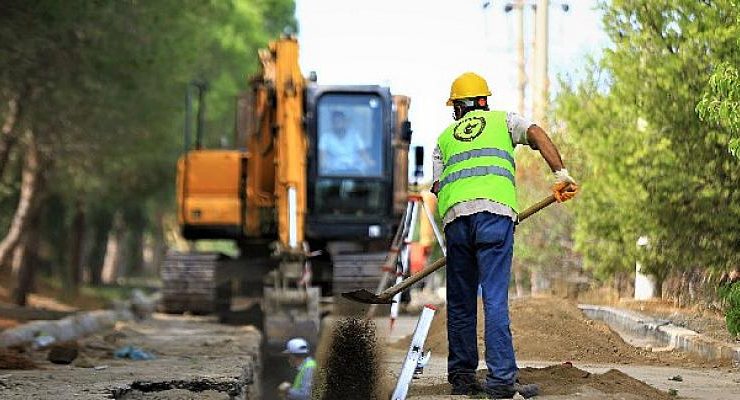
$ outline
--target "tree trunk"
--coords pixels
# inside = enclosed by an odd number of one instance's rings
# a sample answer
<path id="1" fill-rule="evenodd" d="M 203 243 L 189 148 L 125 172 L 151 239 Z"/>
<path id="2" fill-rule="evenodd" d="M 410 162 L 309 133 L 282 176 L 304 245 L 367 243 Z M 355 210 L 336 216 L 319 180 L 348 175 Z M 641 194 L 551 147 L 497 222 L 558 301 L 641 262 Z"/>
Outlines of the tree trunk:
<path id="1" fill-rule="evenodd" d="M 102 272 L 106 256 L 106 252 L 107 246 L 111 232 L 113 221 L 113 216 L 107 211 L 99 211 L 94 214 L 94 223 L 92 239 L 92 246 L 90 252 L 88 263 L 90 282 L 93 285 L 100 285 L 102 282 Z"/>
<path id="2" fill-rule="evenodd" d="M 33 291 L 36 268 L 38 261 L 37 245 L 39 241 L 39 231 L 36 225 L 38 218 L 38 210 L 34 210 L 34 221 L 15 248 L 12 263 L 12 277 L 13 287 L 11 293 L 11 297 L 14 304 L 24 307 L 27 303 L 28 294 Z"/>
<path id="3" fill-rule="evenodd" d="M 118 278 L 120 273 L 122 247 L 123 232 L 122 225 L 123 225 L 120 214 L 116 214 L 114 218 L 113 227 L 109 233 L 106 248 L 106 252 L 102 270 L 101 273 L 101 282 L 105 284 L 114 284 Z"/>
<path id="4" fill-rule="evenodd" d="M 77 294 L 79 286 L 81 282 L 82 271 L 81 270 L 81 264 L 85 230 L 85 218 L 84 205 L 81 200 L 77 200 L 75 206 L 75 212 L 72 224 L 72 242 L 70 247 L 69 266 L 70 271 L 69 275 L 69 289 L 72 294 Z"/>
<path id="5" fill-rule="evenodd" d="M 9 229 L 5 237 L 0 243 L 0 266 L 7 264 L 14 250 L 25 230 L 27 229 L 31 208 L 37 194 L 37 185 L 39 178 L 41 169 L 39 165 L 39 156 L 33 133 L 29 133 L 24 165 L 22 173 L 20 196 L 16 210 Z"/>
<path id="6" fill-rule="evenodd" d="M 152 254 L 152 259 L 151 268 L 148 272 L 154 275 L 158 275 L 162 263 L 167 250 L 165 240 L 164 216 L 162 212 L 157 212 L 153 237 Z"/>
<path id="7" fill-rule="evenodd" d="M 530 279 L 531 291 L 531 295 L 536 295 L 540 293 L 539 280 L 539 271 L 535 268 L 530 268 Z"/>
<path id="8" fill-rule="evenodd" d="M 126 265 L 127 267 L 126 276 L 141 276 L 143 272 L 143 242 L 144 238 L 143 233 L 146 221 L 141 209 L 136 208 L 131 210 L 126 215 L 126 224 L 127 228 L 126 243 Z"/>
<path id="9" fill-rule="evenodd" d="M 13 286 L 11 290 L 11 297 L 14 304 L 21 306 L 26 306 L 27 302 L 27 297 L 31 290 L 32 278 L 31 280 L 32 269 L 30 264 L 27 260 L 28 247 L 26 239 L 24 235 L 15 246 L 11 263 L 12 267 L 11 280 Z"/>
<path id="10" fill-rule="evenodd" d="M 524 282 L 524 274 L 525 272 L 523 266 L 519 262 L 515 261 L 513 263 L 513 270 L 515 285 L 516 293 L 517 297 L 522 297 L 525 295 Z"/>
<path id="11" fill-rule="evenodd" d="M 18 103 L 16 97 L 12 97 L 8 102 L 8 110 L 5 116 L 4 121 L 0 130 L 0 177 L 2 177 L 10 155 L 11 151 L 16 143 L 18 138 L 14 128 L 15 128 L 19 111 Z"/>
<path id="12" fill-rule="evenodd" d="M 655 281 L 655 290 L 654 294 L 655 298 L 660 299 L 664 298 L 663 297 L 663 285 L 666 277 L 664 276 L 660 276 L 654 275 Z"/>

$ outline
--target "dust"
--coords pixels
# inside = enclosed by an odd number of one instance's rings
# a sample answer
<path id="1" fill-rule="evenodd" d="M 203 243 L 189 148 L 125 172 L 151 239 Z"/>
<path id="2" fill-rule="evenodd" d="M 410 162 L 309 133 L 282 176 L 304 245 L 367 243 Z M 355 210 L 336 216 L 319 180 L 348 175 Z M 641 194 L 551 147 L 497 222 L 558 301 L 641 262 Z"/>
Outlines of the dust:
<path id="1" fill-rule="evenodd" d="M 17 370 L 34 369 L 38 366 L 28 357 L 18 352 L 13 350 L 0 348 L 0 370 Z"/>
<path id="2" fill-rule="evenodd" d="M 617 370 L 612 369 L 602 374 L 593 374 L 567 364 L 562 364 L 541 368 L 525 368 L 519 370 L 519 382 L 524 384 L 537 383 L 540 387 L 540 395 L 544 396 L 551 395 L 573 395 L 584 392 L 594 392 L 604 395 L 612 395 L 617 394 L 625 397 L 658 400 L 667 400 L 675 398 L 667 393 L 654 388 Z M 411 387 L 410 395 L 428 396 L 451 393 L 451 385 L 446 383 L 433 385 L 415 385 Z M 478 379 L 484 381 L 486 370 L 478 370 Z"/>
<path id="3" fill-rule="evenodd" d="M 510 304 L 511 326 L 517 359 L 560 362 L 573 361 L 598 363 L 691 366 L 719 365 L 720 361 L 707 361 L 691 354 L 675 351 L 657 353 L 633 347 L 627 343 L 605 323 L 587 319 L 573 302 L 553 297 L 536 297 L 511 300 Z M 446 322 L 446 311 L 443 307 L 436 314 L 425 343 L 425 350 L 430 350 L 436 354 L 447 354 L 448 350 Z M 480 349 L 484 349 L 483 312 L 482 305 L 479 304 L 478 317 L 478 340 Z M 411 338 L 408 337 L 390 346 L 397 349 L 407 349 Z"/>
<path id="4" fill-rule="evenodd" d="M 379 365 L 379 350 L 377 346 L 376 327 L 373 321 L 354 317 L 338 319 L 334 324 L 327 342 L 319 346 L 318 358 L 322 364 L 314 386 L 313 398 L 323 400 L 342 400 L 346 399 L 369 400 L 379 399 L 378 392 L 382 389 Z"/>

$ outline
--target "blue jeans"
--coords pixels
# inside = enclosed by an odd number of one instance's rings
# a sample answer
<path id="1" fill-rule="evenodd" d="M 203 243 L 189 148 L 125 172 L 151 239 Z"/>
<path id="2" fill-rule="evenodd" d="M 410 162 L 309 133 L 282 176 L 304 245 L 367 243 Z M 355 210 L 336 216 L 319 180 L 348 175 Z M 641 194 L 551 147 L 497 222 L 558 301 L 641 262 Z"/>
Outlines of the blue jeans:
<path id="1" fill-rule="evenodd" d="M 458 374 L 474 374 L 479 361 L 476 330 L 477 320 L 477 288 L 481 284 L 485 316 L 485 356 L 488 369 L 486 386 L 509 385 L 514 384 L 518 370 L 513 348 L 508 309 L 508 290 L 511 272 L 514 224 L 511 218 L 486 212 L 482 212 L 471 215 L 459 217 L 445 227 L 447 245 L 447 307 L 449 352 L 448 361 L 448 380 Z"/>

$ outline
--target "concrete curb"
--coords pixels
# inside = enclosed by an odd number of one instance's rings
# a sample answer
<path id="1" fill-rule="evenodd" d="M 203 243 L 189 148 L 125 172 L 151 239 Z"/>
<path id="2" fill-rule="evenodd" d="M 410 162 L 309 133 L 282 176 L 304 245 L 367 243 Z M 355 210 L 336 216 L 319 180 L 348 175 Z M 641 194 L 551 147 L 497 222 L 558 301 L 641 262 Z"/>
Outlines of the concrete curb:
<path id="1" fill-rule="evenodd" d="M 113 327 L 117 321 L 133 319 L 133 316 L 129 310 L 115 311 L 100 311 L 83 312 L 58 320 L 45 320 L 30 322 L 4 331 L 0 333 L 0 347 L 8 347 L 33 342 L 36 337 L 41 334 L 45 334 L 54 337 L 57 342 L 64 341 L 73 340 L 107 328 Z"/>
<path id="2" fill-rule="evenodd" d="M 735 346 L 706 337 L 696 332 L 670 323 L 671 321 L 655 319 L 636 312 L 612 307 L 583 304 L 577 306 L 588 318 L 602 320 L 615 329 L 652 340 L 662 345 L 692 353 L 709 360 L 721 360 L 728 359 L 740 364 L 740 346 Z"/>

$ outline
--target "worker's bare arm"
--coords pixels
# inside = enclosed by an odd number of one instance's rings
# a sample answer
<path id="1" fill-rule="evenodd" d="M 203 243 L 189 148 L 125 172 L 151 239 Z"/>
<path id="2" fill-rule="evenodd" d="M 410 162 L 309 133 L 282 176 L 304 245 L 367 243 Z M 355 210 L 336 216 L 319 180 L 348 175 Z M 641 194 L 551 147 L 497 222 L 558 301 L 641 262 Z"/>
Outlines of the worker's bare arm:
<path id="1" fill-rule="evenodd" d="M 537 148 L 553 172 L 563 169 L 564 165 L 558 150 L 544 130 L 540 127 L 536 125 L 532 125 L 527 131 L 527 138 L 529 143 L 534 145 L 533 147 Z"/>

